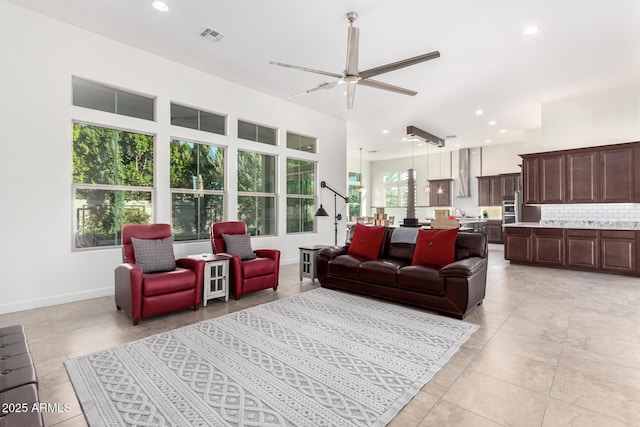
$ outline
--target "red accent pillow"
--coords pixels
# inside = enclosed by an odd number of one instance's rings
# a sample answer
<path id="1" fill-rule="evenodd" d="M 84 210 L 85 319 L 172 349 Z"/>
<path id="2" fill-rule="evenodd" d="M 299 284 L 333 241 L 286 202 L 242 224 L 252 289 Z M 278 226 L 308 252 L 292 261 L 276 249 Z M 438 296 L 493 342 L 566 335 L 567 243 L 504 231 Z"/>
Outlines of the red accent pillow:
<path id="1" fill-rule="evenodd" d="M 360 256 L 369 259 L 377 259 L 384 237 L 385 227 L 379 226 L 368 226 L 358 223 L 355 226 L 355 230 L 347 253 L 350 255 Z"/>
<path id="2" fill-rule="evenodd" d="M 412 261 L 412 265 L 435 265 L 441 268 L 455 261 L 455 246 L 458 230 L 458 228 L 446 230 L 419 230 L 416 243 L 414 254 Z"/>

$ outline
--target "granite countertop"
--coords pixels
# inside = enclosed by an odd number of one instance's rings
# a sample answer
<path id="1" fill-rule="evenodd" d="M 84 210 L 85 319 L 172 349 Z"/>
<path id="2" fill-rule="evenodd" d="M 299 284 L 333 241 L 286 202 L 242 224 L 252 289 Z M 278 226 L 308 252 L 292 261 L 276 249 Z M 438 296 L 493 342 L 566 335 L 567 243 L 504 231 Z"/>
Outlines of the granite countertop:
<path id="1" fill-rule="evenodd" d="M 600 229 L 623 230 L 640 230 L 640 222 L 632 221 L 570 221 L 548 220 L 542 220 L 539 222 L 520 222 L 503 225 L 507 227 L 547 228 L 558 228 L 581 229 Z"/>

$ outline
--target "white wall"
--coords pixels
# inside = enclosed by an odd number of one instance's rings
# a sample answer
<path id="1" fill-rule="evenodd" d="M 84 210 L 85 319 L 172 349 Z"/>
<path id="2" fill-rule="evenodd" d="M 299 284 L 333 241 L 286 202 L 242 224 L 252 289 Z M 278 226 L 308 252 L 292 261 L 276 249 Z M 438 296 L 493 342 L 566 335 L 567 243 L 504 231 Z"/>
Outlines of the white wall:
<path id="1" fill-rule="evenodd" d="M 73 251 L 71 171 L 71 131 L 73 119 L 156 134 L 156 161 L 155 222 L 169 222 L 171 218 L 168 170 L 170 137 L 180 137 L 227 146 L 227 166 L 229 171 L 235 171 L 237 149 L 246 148 L 278 155 L 280 171 L 284 170 L 287 155 L 319 161 L 318 180 L 329 176 L 346 177 L 346 126 L 344 122 L 214 77 L 182 65 L 45 17 L 0 0 L 0 37 L 3 41 L 0 108 L 3 125 L 2 155 L 0 159 L 0 190 L 3 251 L 0 260 L 0 270 L 3 274 L 0 313 L 8 312 L 105 295 L 113 294 L 113 269 L 121 260 L 120 248 L 80 251 Z M 73 75 L 157 97 L 157 122 L 150 122 L 71 106 L 71 79 Z M 253 246 L 281 248 L 283 263 L 297 262 L 299 245 L 333 242 L 333 221 L 317 220 L 318 233 L 286 235 L 285 184 L 281 178 L 279 185 L 278 236 L 252 238 Z M 318 137 L 319 154 L 310 154 L 237 139 L 235 122 L 239 118 L 277 127 L 282 142 L 287 130 Z M 168 125 L 170 101 L 174 101 L 229 115 L 229 136 L 212 135 Z M 211 251 L 209 242 L 175 244 L 176 256 Z M 229 174 L 226 213 L 229 219 L 236 219 L 235 176 Z M 346 190 L 346 180 L 336 179 L 332 184 L 341 191 Z M 338 233 L 345 234 L 344 222 Z"/>
<path id="2" fill-rule="evenodd" d="M 542 105 L 542 133 L 540 143 L 536 149 L 528 152 L 541 151 L 550 151 L 569 148 L 604 145 L 636 141 L 640 140 L 640 85 L 637 84 L 598 93 L 546 103 Z"/>

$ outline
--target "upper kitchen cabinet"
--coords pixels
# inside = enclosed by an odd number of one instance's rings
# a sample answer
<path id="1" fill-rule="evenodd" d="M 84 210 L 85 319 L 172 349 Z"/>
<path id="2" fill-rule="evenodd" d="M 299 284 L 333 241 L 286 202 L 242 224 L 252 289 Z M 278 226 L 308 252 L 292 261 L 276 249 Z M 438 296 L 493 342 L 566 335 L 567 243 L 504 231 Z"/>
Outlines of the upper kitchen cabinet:
<path id="1" fill-rule="evenodd" d="M 519 190 L 520 174 L 518 173 L 509 173 L 511 174 L 506 174 L 487 176 L 481 176 L 477 177 L 478 181 L 478 206 L 502 206 L 502 201 L 505 199 L 509 199 L 513 200 L 515 191 Z"/>
<path id="2" fill-rule="evenodd" d="M 429 180 L 429 186 L 430 190 L 429 195 L 429 202 L 430 207 L 448 207 L 452 206 L 451 197 L 451 179 L 442 179 L 440 180 Z"/>
<path id="3" fill-rule="evenodd" d="M 485 176 L 483 177 L 477 177 L 478 183 L 478 206 L 492 206 L 491 199 L 491 183 L 490 176 Z"/>
<path id="4" fill-rule="evenodd" d="M 640 152 L 640 142 L 612 145 L 523 155 L 524 204 L 595 203 L 627 203 L 640 201 Z"/>
<path id="5" fill-rule="evenodd" d="M 515 191 L 520 191 L 520 173 L 501 174 L 502 186 L 502 199 L 515 199 Z"/>

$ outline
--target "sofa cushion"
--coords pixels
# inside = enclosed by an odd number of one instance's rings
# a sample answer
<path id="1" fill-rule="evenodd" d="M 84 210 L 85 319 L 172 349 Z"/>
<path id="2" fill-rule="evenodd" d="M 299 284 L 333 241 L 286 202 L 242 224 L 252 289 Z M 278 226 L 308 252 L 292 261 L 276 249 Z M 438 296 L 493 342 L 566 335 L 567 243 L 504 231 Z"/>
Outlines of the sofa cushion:
<path id="1" fill-rule="evenodd" d="M 412 265 L 435 265 L 441 268 L 455 261 L 455 247 L 458 229 L 450 229 L 448 230 L 420 230 L 418 234 Z"/>
<path id="2" fill-rule="evenodd" d="M 358 279 L 358 270 L 360 265 L 364 260 L 363 258 L 351 256 L 352 255 L 340 255 L 335 258 L 329 262 L 328 269 L 328 274 L 334 276 L 353 279 Z"/>
<path id="3" fill-rule="evenodd" d="M 259 257 L 254 259 L 245 261 L 241 263 L 243 273 L 243 277 L 246 279 L 274 273 L 275 271 L 275 261 L 270 258 Z"/>
<path id="4" fill-rule="evenodd" d="M 196 280 L 196 273 L 191 270 L 180 268 L 178 268 L 173 271 L 169 272 L 153 274 L 144 274 L 144 284 L 143 295 L 146 297 L 171 293 L 194 288 Z"/>
<path id="5" fill-rule="evenodd" d="M 384 259 L 379 259 L 377 260 L 365 261 L 360 266 L 358 274 L 358 280 L 365 282 L 380 284 L 396 287 L 396 277 L 399 269 L 407 265 L 407 263 L 400 260 Z"/>
<path id="6" fill-rule="evenodd" d="M 362 257 L 368 259 L 377 259 L 380 251 L 385 234 L 385 227 L 379 226 L 367 226 L 360 223 L 356 224 L 353 238 L 347 252 L 348 254 Z"/>
<path id="7" fill-rule="evenodd" d="M 132 237 L 131 240 L 133 247 L 136 266 L 142 269 L 143 273 L 149 273 L 169 271 L 174 270 L 176 267 L 173 249 L 173 236 L 162 239 L 140 239 Z"/>
<path id="8" fill-rule="evenodd" d="M 251 245 L 250 234 L 222 234 L 223 239 L 225 243 L 226 251 L 228 253 L 239 256 L 241 260 L 248 260 L 255 259 L 256 255 L 253 250 Z"/>
<path id="9" fill-rule="evenodd" d="M 439 274 L 437 269 L 432 267 L 421 265 L 414 265 L 400 268 L 397 275 L 397 288 L 438 295 L 444 295 L 445 291 L 444 285 L 444 281 Z"/>

